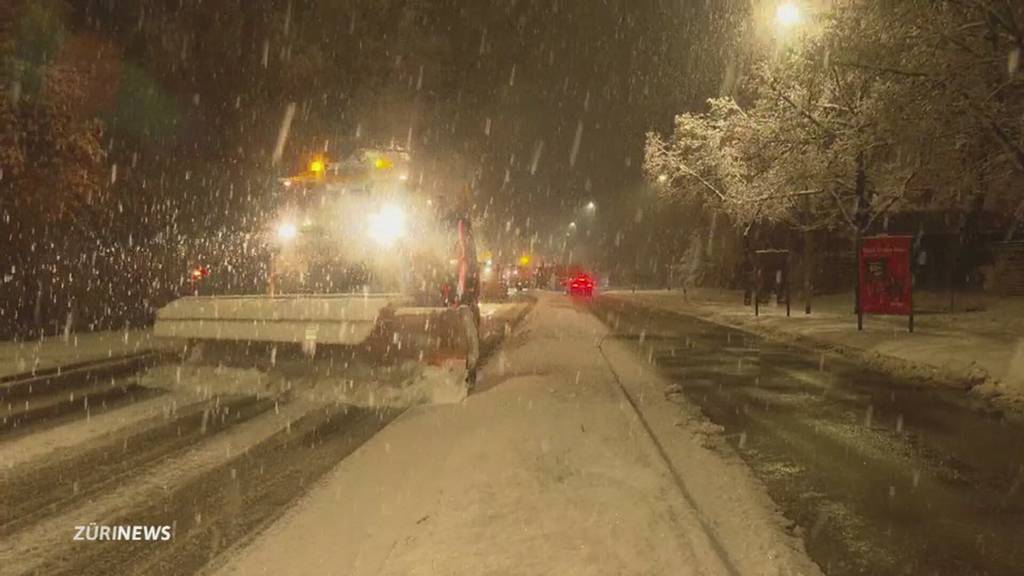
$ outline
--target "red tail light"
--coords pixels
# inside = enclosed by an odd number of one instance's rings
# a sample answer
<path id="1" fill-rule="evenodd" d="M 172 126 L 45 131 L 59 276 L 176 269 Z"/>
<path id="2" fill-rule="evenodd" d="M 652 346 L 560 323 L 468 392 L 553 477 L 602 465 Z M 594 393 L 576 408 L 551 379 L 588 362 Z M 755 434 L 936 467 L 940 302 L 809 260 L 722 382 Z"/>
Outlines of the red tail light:
<path id="1" fill-rule="evenodd" d="M 566 284 L 571 291 L 579 293 L 589 293 L 595 288 L 595 280 L 588 275 L 580 273 L 566 280 Z"/>

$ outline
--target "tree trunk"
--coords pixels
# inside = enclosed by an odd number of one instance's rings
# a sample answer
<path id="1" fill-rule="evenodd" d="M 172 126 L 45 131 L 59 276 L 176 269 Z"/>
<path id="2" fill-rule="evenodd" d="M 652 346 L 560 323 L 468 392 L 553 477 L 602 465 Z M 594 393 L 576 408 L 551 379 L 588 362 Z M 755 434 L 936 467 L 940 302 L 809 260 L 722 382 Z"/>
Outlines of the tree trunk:
<path id="1" fill-rule="evenodd" d="M 958 275 L 956 269 L 959 265 L 960 237 L 958 234 L 957 240 L 953 247 L 950 261 L 947 267 L 947 285 L 949 292 L 949 312 L 955 312 L 955 301 L 956 289 L 955 285 Z"/>
<path id="2" fill-rule="evenodd" d="M 706 253 L 709 261 L 713 255 L 714 241 L 717 228 L 718 211 L 712 211 L 708 233 Z"/>
<path id="3" fill-rule="evenodd" d="M 1005 235 L 1004 240 L 1008 242 L 1013 240 L 1016 230 L 1024 219 L 1024 198 L 1016 207 L 1013 213 Z"/>
<path id="4" fill-rule="evenodd" d="M 811 314 L 812 288 L 812 277 L 814 266 L 814 244 L 813 233 L 809 230 L 804 232 L 803 282 L 803 292 L 805 303 L 805 314 Z"/>
<path id="5" fill-rule="evenodd" d="M 854 246 L 855 266 L 855 287 L 854 310 L 858 317 L 858 330 L 862 329 L 862 317 L 860 297 L 861 288 L 860 283 L 860 245 L 862 235 L 865 231 L 867 219 L 866 175 L 864 155 L 861 151 L 857 156 L 856 163 L 855 187 L 857 203 L 854 216 L 855 230 Z"/>

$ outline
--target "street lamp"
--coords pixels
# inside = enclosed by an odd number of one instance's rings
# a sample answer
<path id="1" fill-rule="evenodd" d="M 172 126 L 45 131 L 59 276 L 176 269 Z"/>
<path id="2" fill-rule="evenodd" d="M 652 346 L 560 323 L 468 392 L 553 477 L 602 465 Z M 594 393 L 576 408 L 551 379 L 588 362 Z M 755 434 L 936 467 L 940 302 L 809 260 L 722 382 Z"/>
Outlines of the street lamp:
<path id="1" fill-rule="evenodd" d="M 592 212 L 596 211 L 596 205 L 594 201 L 589 201 L 586 206 L 587 211 Z"/>
<path id="2" fill-rule="evenodd" d="M 292 222 L 282 222 L 277 229 L 277 235 L 279 239 L 284 242 L 292 240 L 297 234 L 297 228 Z"/>
<path id="3" fill-rule="evenodd" d="M 776 21 L 784 27 L 790 27 L 799 24 L 802 17 L 800 9 L 794 2 L 786 2 L 779 5 L 776 10 Z"/>
<path id="4" fill-rule="evenodd" d="M 574 221 L 572 222 L 570 222 L 569 227 L 570 230 L 575 230 L 577 226 L 576 222 Z"/>

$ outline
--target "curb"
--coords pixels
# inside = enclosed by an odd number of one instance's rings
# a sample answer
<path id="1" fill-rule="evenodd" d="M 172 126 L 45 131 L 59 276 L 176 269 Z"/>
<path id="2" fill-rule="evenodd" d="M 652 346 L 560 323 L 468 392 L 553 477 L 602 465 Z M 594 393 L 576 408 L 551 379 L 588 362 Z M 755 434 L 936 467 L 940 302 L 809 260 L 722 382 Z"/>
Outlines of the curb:
<path id="1" fill-rule="evenodd" d="M 867 365 L 872 368 L 915 383 L 941 386 L 967 392 L 980 385 L 992 382 L 988 375 L 981 380 L 968 374 L 950 372 L 925 363 L 916 362 L 890 355 L 868 351 L 859 347 L 828 342 L 804 335 L 790 333 L 774 329 L 728 322 L 716 315 L 698 310 L 684 311 L 659 306 L 648 302 L 636 301 L 609 295 L 607 297 L 651 310 L 690 317 L 780 343 L 793 345 L 814 352 L 835 354 Z"/>

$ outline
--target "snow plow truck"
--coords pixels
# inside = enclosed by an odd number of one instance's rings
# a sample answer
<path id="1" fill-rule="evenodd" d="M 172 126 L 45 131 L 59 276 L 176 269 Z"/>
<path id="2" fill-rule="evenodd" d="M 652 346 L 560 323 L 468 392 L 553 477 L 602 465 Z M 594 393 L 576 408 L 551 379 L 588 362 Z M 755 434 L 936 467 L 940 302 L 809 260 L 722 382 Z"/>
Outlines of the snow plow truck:
<path id="1" fill-rule="evenodd" d="M 218 361 L 243 362 L 257 368 L 295 366 L 329 373 L 361 360 L 374 366 L 431 365 L 470 388 L 475 380 L 479 353 L 478 264 L 470 217 L 457 209 L 458 198 L 431 198 L 410 187 L 410 154 L 399 148 L 360 149 L 341 161 L 331 163 L 321 156 L 313 159 L 304 172 L 280 180 L 282 202 L 260 233 L 270 252 L 266 294 L 183 297 L 157 310 L 154 332 L 157 337 L 179 339 L 190 354 L 217 355 Z"/>

